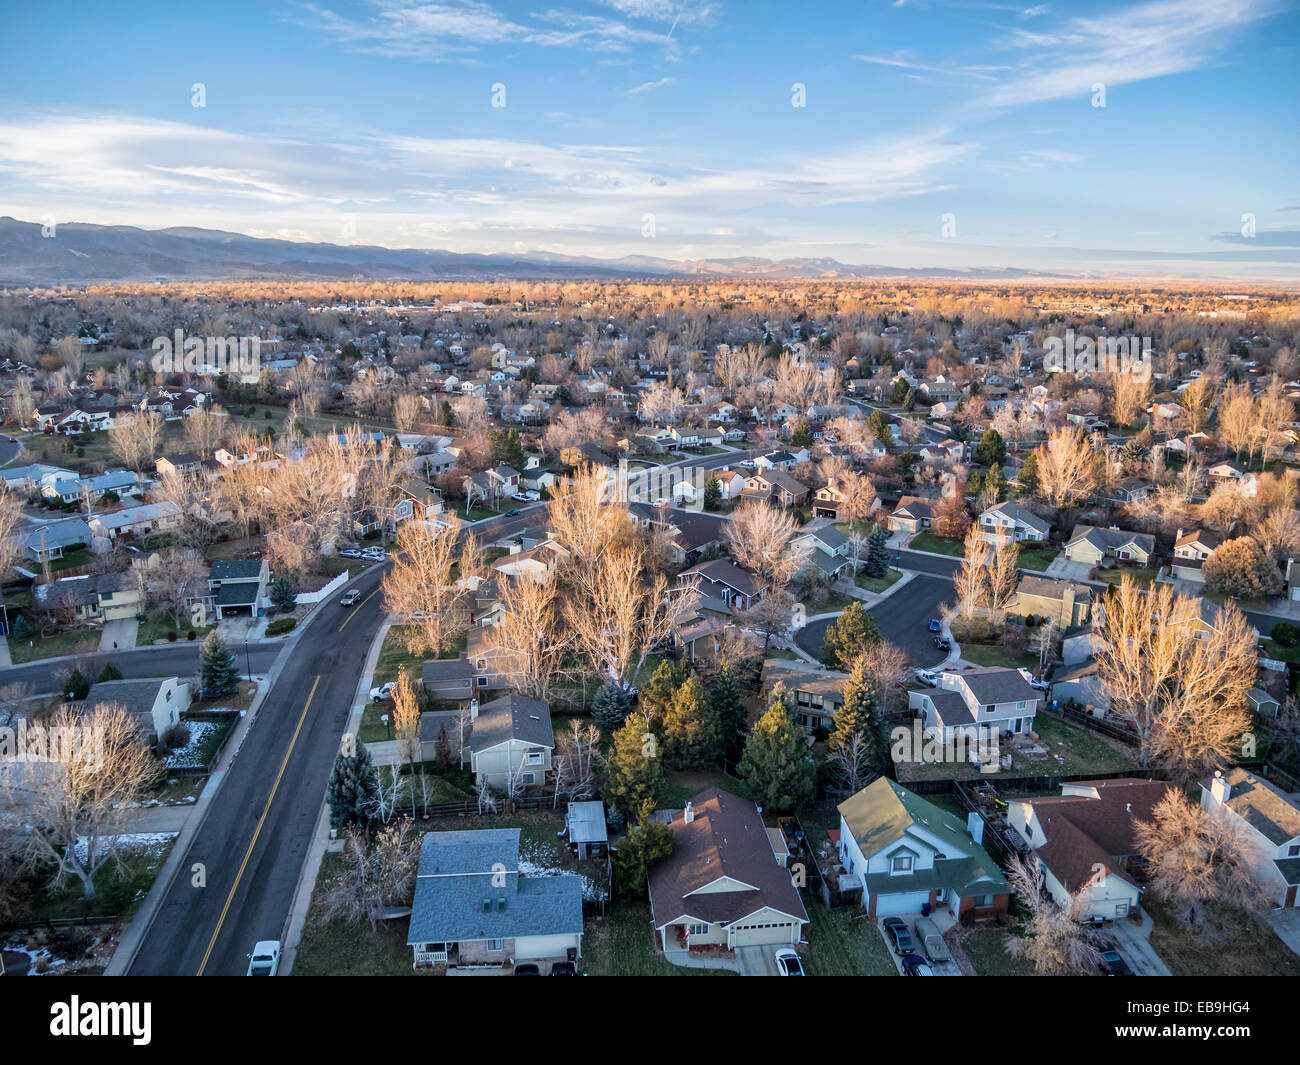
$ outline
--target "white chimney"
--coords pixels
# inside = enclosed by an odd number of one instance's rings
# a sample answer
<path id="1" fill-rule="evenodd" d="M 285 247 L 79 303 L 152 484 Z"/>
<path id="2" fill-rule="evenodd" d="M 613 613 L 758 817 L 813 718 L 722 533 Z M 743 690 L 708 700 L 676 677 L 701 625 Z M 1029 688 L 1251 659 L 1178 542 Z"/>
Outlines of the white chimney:
<path id="1" fill-rule="evenodd" d="M 968 831 L 974 842 L 978 845 L 982 844 L 982 839 L 984 828 L 984 822 L 982 817 L 978 813 L 971 811 L 967 817 L 967 825 Z"/>
<path id="2" fill-rule="evenodd" d="M 694 810 L 692 801 L 688 801 L 684 809 L 683 814 L 684 824 L 691 824 L 694 819 Z"/>
<path id="3" fill-rule="evenodd" d="M 1231 786 L 1224 776 L 1222 771 L 1216 771 L 1214 777 L 1211 783 L 1211 793 L 1215 800 L 1221 804 L 1226 804 L 1231 796 Z"/>
<path id="4" fill-rule="evenodd" d="M 478 719 L 479 703 L 477 698 L 472 698 L 470 702 L 470 711 L 471 719 Z"/>

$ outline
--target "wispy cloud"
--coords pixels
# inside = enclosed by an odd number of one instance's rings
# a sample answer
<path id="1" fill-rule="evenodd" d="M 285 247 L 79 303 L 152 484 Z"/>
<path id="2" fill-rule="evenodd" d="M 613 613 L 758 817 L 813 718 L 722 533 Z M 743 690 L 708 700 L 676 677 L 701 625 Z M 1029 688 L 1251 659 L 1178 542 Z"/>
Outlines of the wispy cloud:
<path id="1" fill-rule="evenodd" d="M 671 77 L 664 77 L 657 80 L 643 83 L 627 90 L 629 95 L 636 95 L 666 87 L 673 84 L 675 79 Z"/>

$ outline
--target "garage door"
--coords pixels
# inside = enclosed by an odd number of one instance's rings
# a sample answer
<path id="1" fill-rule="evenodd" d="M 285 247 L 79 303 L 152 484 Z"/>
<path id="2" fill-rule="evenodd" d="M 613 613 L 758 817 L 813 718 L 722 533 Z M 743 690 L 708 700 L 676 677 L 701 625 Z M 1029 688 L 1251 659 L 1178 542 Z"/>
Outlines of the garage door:
<path id="1" fill-rule="evenodd" d="M 518 938 L 516 942 L 516 959 L 564 958 L 569 947 L 575 946 L 574 937 L 566 935 Z"/>
<path id="2" fill-rule="evenodd" d="M 764 922 L 756 924 L 745 923 L 731 926 L 731 946 L 736 947 L 773 944 L 787 944 L 792 942 L 793 935 L 792 922 Z"/>
<path id="3" fill-rule="evenodd" d="M 876 916 L 887 916 L 919 913 L 923 905 L 929 901 L 929 891 L 919 891 L 917 892 L 882 894 L 875 897 L 876 901 L 875 912 Z"/>

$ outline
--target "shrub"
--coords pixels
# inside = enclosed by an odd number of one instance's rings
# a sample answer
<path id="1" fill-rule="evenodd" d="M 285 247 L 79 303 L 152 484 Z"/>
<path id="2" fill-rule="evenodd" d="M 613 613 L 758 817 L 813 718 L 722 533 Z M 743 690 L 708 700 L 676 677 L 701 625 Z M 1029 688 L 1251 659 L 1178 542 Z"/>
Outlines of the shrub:
<path id="1" fill-rule="evenodd" d="M 192 629 L 187 632 L 187 640 L 191 641 L 195 641 L 197 638 L 197 631 Z"/>
<path id="2" fill-rule="evenodd" d="M 165 730 L 162 741 L 167 750 L 175 750 L 185 747 L 190 741 L 190 730 L 186 725 L 178 723 Z"/>
<path id="3" fill-rule="evenodd" d="M 295 627 L 297 623 L 296 619 L 290 617 L 286 617 L 274 621 L 269 624 L 266 630 L 267 636 L 276 636 L 287 633 Z"/>
<path id="4" fill-rule="evenodd" d="M 175 642 L 178 638 L 178 634 L 176 630 L 169 630 L 167 633 L 167 640 L 170 642 Z"/>
<path id="5" fill-rule="evenodd" d="M 1283 621 L 1273 627 L 1270 634 L 1271 639 L 1276 643 L 1285 647 L 1292 647 L 1300 643 L 1300 628 L 1291 622 Z"/>

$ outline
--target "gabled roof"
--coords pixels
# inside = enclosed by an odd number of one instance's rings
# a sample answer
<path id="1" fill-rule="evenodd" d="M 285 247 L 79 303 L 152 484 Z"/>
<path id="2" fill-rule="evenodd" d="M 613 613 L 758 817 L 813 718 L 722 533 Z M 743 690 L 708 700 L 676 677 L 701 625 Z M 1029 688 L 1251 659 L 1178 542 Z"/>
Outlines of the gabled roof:
<path id="1" fill-rule="evenodd" d="M 1270 783 L 1239 767 L 1234 767 L 1223 774 L 1231 789 L 1226 806 L 1273 843 L 1280 845 L 1300 835 L 1300 804 Z M 1202 788 L 1208 790 L 1211 782 L 1202 782 Z"/>
<path id="2" fill-rule="evenodd" d="M 753 802 L 713 787 L 690 799 L 694 819 L 687 825 L 684 811 L 675 811 L 670 822 L 674 843 L 673 853 L 650 870 L 649 884 L 653 923 L 658 928 L 690 917 L 703 922 L 735 921 L 768 907 L 805 923 L 809 919 L 788 870 L 777 862 L 762 817 Z M 700 892 L 724 876 L 735 883 L 735 890 Z"/>
<path id="3" fill-rule="evenodd" d="M 988 514 L 1002 515 L 1016 523 L 1024 525 L 1036 531 L 1045 535 L 1050 531 L 1050 524 L 1017 503 L 1009 502 L 998 504 L 987 509 L 981 516 Z"/>
<path id="4" fill-rule="evenodd" d="M 683 572 L 682 577 L 698 573 L 701 577 L 724 584 L 745 595 L 752 595 L 759 591 L 760 586 L 756 577 L 740 567 L 732 559 L 724 558 L 708 562 Z"/>
<path id="5" fill-rule="evenodd" d="M 511 694 L 480 706 L 469 748 L 477 753 L 505 743 L 512 739 L 553 750 L 555 743 L 548 702 Z"/>

